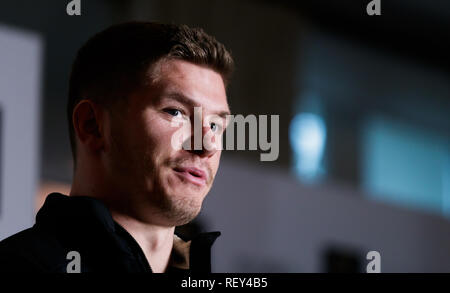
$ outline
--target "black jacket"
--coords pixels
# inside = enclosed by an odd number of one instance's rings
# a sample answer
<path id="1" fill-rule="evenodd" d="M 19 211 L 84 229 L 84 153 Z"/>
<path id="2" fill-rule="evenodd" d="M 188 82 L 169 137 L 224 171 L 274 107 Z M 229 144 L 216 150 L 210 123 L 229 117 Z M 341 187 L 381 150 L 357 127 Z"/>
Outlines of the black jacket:
<path id="1" fill-rule="evenodd" d="M 67 266 L 74 259 L 68 256 L 69 251 L 77 251 L 80 256 L 81 272 L 153 272 L 141 248 L 131 235 L 122 227 L 114 221 L 109 211 L 101 201 L 90 197 L 69 197 L 55 192 L 47 196 L 44 206 L 38 212 L 35 225 L 0 242 L 0 272 L 67 272 Z M 210 272 L 211 268 L 210 253 L 211 246 L 221 232 L 211 232 L 209 233 L 202 233 L 189 241 L 185 241 L 175 236 L 168 272 Z"/>

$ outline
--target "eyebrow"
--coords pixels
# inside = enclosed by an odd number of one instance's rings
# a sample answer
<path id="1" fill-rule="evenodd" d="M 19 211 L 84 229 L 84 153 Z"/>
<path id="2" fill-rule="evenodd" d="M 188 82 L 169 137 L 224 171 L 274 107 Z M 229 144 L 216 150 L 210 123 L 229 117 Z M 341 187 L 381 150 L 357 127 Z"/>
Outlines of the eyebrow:
<path id="1" fill-rule="evenodd" d="M 194 107 L 202 107 L 192 99 L 188 97 L 183 94 L 176 92 L 173 93 L 171 93 L 161 96 L 160 100 L 164 100 L 169 99 L 174 100 L 182 104 L 188 105 L 193 108 Z M 225 119 L 227 115 L 231 115 L 230 111 L 226 110 L 222 110 L 224 111 L 219 111 L 212 113 L 219 116 Z"/>

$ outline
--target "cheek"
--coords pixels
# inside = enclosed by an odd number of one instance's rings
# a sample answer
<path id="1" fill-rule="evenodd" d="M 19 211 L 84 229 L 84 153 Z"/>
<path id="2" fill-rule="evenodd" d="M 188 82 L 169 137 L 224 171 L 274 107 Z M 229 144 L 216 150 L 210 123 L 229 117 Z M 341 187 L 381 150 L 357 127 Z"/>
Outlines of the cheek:
<path id="1" fill-rule="evenodd" d="M 170 146 L 171 137 L 177 129 L 177 128 L 170 126 L 170 123 L 161 119 L 153 119 L 152 121 L 146 124 L 145 134 L 148 139 L 154 141 L 155 145 L 159 145 L 161 147 L 166 148 L 168 147 L 167 142 Z"/>
<path id="2" fill-rule="evenodd" d="M 144 120 L 144 124 L 142 127 L 142 132 L 141 139 L 145 141 L 144 146 L 148 152 L 149 152 L 154 156 L 161 156 L 165 157 L 164 154 L 169 154 L 173 152 L 171 145 L 172 136 L 174 135 L 178 128 L 171 125 L 170 121 L 168 121 L 160 117 L 156 114 L 150 113 L 146 115 L 147 119 Z"/>
<path id="3" fill-rule="evenodd" d="M 222 151 L 218 150 L 214 155 L 210 160 L 211 160 L 211 168 L 213 169 L 214 175 L 216 174 L 219 166 L 221 154 Z"/>

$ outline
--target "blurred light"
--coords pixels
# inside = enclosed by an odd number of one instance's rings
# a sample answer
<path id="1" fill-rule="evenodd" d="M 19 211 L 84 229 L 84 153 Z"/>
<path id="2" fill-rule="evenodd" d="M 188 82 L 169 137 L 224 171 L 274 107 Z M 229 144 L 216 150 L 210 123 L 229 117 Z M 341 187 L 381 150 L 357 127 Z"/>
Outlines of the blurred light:
<path id="1" fill-rule="evenodd" d="M 445 137 L 439 133 L 380 117 L 371 117 L 365 125 L 362 137 L 363 148 L 362 153 L 363 186 L 369 193 L 371 197 L 388 202 L 397 203 L 407 207 L 418 208 L 438 213 L 449 215 L 450 211 L 447 189 L 447 172 L 448 164 L 445 159 L 449 156 L 449 144 Z"/>
<path id="2" fill-rule="evenodd" d="M 326 127 L 323 118 L 317 114 L 307 113 L 300 113 L 295 116 L 291 123 L 289 132 L 290 140 L 294 153 L 294 169 L 297 175 L 302 179 L 309 181 L 313 181 L 319 178 L 322 173 L 321 166 L 326 139 Z"/>
<path id="3" fill-rule="evenodd" d="M 443 164 L 442 181 L 443 202 L 443 212 L 445 216 L 450 217 L 450 150 L 446 155 L 445 160 Z"/>

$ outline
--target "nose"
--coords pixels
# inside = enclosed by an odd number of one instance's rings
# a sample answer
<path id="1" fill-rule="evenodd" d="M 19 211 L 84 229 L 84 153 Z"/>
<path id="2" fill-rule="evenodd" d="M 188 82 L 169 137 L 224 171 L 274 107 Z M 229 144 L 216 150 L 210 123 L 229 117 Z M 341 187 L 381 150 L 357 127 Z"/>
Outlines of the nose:
<path id="1" fill-rule="evenodd" d="M 194 129 L 190 138 L 186 143 L 190 143 L 190 148 L 186 151 L 188 151 L 201 157 L 210 157 L 214 155 L 219 149 L 218 140 L 219 138 L 212 132 L 210 127 L 206 126 L 201 126 L 201 133 L 196 134 Z M 195 140 L 197 136 L 197 145 Z"/>

